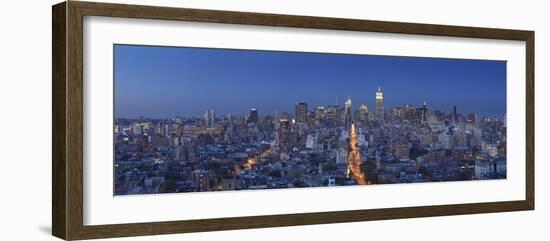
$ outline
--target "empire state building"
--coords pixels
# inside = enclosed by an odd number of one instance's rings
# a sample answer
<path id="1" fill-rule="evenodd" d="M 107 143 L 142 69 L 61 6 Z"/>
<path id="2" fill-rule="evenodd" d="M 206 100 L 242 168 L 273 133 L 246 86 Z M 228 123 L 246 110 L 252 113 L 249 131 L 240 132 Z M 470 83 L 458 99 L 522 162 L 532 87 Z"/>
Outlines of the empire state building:
<path id="1" fill-rule="evenodd" d="M 383 93 L 381 90 L 380 86 L 378 86 L 378 90 L 376 93 L 376 120 L 381 121 L 385 120 L 384 119 L 384 114 L 383 97 Z"/>

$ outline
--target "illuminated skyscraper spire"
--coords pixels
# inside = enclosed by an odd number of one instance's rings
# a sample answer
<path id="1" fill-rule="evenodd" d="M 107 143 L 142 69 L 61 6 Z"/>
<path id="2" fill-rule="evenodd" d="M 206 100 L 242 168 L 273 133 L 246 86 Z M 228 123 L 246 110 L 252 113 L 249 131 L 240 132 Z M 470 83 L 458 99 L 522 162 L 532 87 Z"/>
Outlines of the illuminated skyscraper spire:
<path id="1" fill-rule="evenodd" d="M 383 97 L 383 93 L 381 90 L 380 84 L 378 87 L 378 91 L 376 93 L 376 119 L 379 121 L 383 121 L 384 119 L 384 114 Z"/>
<path id="2" fill-rule="evenodd" d="M 427 105 L 426 101 L 424 101 L 422 107 L 421 106 L 418 110 L 420 111 L 420 115 L 421 123 L 423 123 L 427 121 L 428 112 Z"/>
<path id="3" fill-rule="evenodd" d="M 348 99 L 345 102 L 344 108 L 344 112 L 345 124 L 348 129 L 351 128 L 352 120 L 352 101 L 350 97 L 348 95 Z"/>

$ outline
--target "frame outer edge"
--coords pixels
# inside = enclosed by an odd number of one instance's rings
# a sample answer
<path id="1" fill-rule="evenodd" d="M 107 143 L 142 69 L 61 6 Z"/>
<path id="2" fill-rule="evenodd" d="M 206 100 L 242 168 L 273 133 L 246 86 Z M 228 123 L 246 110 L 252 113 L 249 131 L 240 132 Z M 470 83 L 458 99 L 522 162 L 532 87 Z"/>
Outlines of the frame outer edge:
<path id="1" fill-rule="evenodd" d="M 423 217 L 529 210 L 534 209 L 534 39 L 533 31 L 407 23 L 300 16 L 191 9 L 72 1 L 66 1 L 52 7 L 52 128 L 52 235 L 68 240 L 166 234 L 288 226 Z M 83 226 L 83 70 L 83 16 L 101 16 L 223 23 L 344 30 L 426 35 L 518 40 L 526 41 L 527 114 L 526 195 L 525 200 L 488 203 L 462 204 L 350 211 L 280 215 L 160 222 L 88 226 Z"/>
<path id="2" fill-rule="evenodd" d="M 63 239 L 67 238 L 67 221 L 66 217 L 67 205 L 66 156 L 66 35 L 66 1 L 52 6 L 52 174 L 52 235 Z"/>
<path id="3" fill-rule="evenodd" d="M 526 118 L 527 122 L 526 133 L 526 200 L 530 210 L 535 210 L 535 134 L 535 31 L 529 31 L 525 41 L 526 41 Z"/>
<path id="4" fill-rule="evenodd" d="M 82 239 L 82 232 L 84 228 L 83 221 L 83 130 L 83 112 L 84 106 L 83 93 L 83 18 L 82 7 L 78 4 L 79 2 L 68 0 L 66 4 L 66 76 L 66 159 L 66 177 L 67 181 L 66 186 L 67 205 L 66 203 L 67 240 L 73 240 Z"/>

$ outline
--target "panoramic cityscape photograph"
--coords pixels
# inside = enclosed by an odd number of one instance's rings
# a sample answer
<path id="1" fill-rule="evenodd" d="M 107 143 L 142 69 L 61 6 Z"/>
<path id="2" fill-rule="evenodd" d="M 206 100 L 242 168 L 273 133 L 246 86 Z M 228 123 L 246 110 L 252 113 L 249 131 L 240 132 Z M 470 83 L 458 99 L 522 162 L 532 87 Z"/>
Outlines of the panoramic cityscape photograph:
<path id="1" fill-rule="evenodd" d="M 292 188 L 415 183 L 506 179 L 506 61 L 350 54 L 153 46 L 114 44 L 114 184 L 114 195 L 202 192 Z"/>

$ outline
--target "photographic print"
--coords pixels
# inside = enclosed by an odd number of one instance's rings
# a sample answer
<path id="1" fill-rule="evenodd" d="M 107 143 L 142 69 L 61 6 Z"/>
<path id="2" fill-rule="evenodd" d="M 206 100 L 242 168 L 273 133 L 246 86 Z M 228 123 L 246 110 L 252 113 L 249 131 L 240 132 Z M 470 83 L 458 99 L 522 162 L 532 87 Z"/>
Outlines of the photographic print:
<path id="1" fill-rule="evenodd" d="M 132 45 L 114 44 L 114 195 L 120 195 L 295 188 L 325 187 L 458 181 L 482 181 L 506 178 L 506 61 L 299 52 Z"/>

